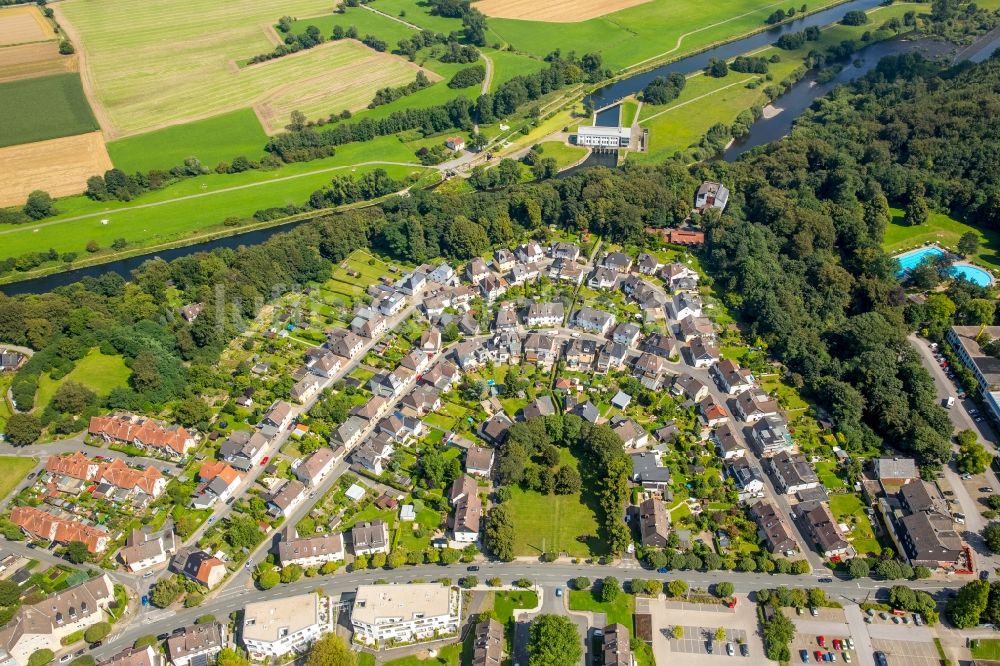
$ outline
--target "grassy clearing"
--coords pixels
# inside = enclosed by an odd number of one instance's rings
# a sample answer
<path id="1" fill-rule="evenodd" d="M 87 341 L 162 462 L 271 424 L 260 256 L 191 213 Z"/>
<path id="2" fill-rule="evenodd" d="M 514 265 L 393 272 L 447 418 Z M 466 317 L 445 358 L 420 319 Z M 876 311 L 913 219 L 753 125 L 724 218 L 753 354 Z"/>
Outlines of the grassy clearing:
<path id="1" fill-rule="evenodd" d="M 513 617 L 513 613 L 515 609 L 530 609 L 535 608 L 538 604 L 538 597 L 536 592 L 531 590 L 517 590 L 513 591 L 499 592 L 494 593 L 493 610 L 497 620 L 501 623 L 506 625 Z"/>
<path id="2" fill-rule="evenodd" d="M 329 11 L 330 5 L 322 0 L 206 0 L 193 12 L 185 0 L 164 0 L 153 4 L 137 0 L 123 0 L 113 5 L 76 0 L 61 4 L 56 12 L 79 36 L 97 95 L 117 135 L 129 135 L 216 115 L 257 102 L 289 86 L 304 91 L 302 101 L 309 102 L 323 91 L 331 105 L 356 87 L 369 88 L 368 76 L 388 67 L 385 62 L 401 59 L 368 50 L 367 57 L 376 57 L 379 65 L 348 71 L 341 58 L 349 51 L 348 61 L 364 57 L 357 43 L 332 44 L 252 67 L 238 68 L 234 63 L 273 49 L 276 37 L 269 26 L 282 15 L 307 16 Z"/>
<path id="3" fill-rule="evenodd" d="M 234 157 L 242 155 L 252 159 L 263 157 L 267 137 L 255 113 L 247 108 L 198 121 L 174 126 L 108 143 L 107 148 L 115 166 L 127 172 L 167 169 L 183 163 L 187 158 L 196 157 L 208 168 L 212 168 L 221 161 L 230 162 Z"/>
<path id="4" fill-rule="evenodd" d="M 542 158 L 554 158 L 561 169 L 577 162 L 585 156 L 587 152 L 586 148 L 580 146 L 576 146 L 557 141 L 550 141 L 540 144 L 543 149 Z"/>
<path id="5" fill-rule="evenodd" d="M 79 74 L 74 72 L 8 82 L 0 85 L 0 117 L 4 118 L 0 126 L 0 147 L 33 142 L 85 133 L 99 128 L 84 94 Z"/>
<path id="6" fill-rule="evenodd" d="M 483 49 L 494 64 L 494 73 L 490 88 L 491 93 L 500 85 L 516 76 L 529 75 L 541 70 L 547 65 L 544 61 L 509 51 L 501 51 L 493 49 Z"/>
<path id="7" fill-rule="evenodd" d="M 520 50 L 542 57 L 558 46 L 564 52 L 575 51 L 579 54 L 596 51 L 601 53 L 607 66 L 618 70 L 664 54 L 679 57 L 713 43 L 764 28 L 764 20 L 775 8 L 773 0 L 722 0 L 716 3 L 677 3 L 670 0 L 653 0 L 647 3 L 583 22 L 554 24 L 545 22 L 493 18 L 489 20 L 490 33 Z M 809 6 L 814 9 L 831 4 L 830 0 Z"/>
<path id="8" fill-rule="evenodd" d="M 686 86 L 676 100 L 667 105 L 643 105 L 639 115 L 639 125 L 649 129 L 649 150 L 645 153 L 630 153 L 629 159 L 642 163 L 657 163 L 696 144 L 714 124 L 730 125 L 741 112 L 766 103 L 764 76 L 731 71 L 724 77 L 716 78 L 699 74 L 689 77 Z M 819 41 L 809 42 L 800 49 L 788 51 L 771 46 L 753 54 L 768 58 L 777 54 L 781 61 L 770 65 L 770 71 L 775 81 L 782 81 L 803 64 L 809 52 L 816 49 L 820 51 L 850 39 L 858 40 L 865 31 L 873 31 L 888 19 L 902 16 L 916 6 L 910 3 L 902 3 L 886 7 L 879 7 L 870 11 L 871 22 L 863 26 L 846 26 L 837 24 L 824 28 Z M 762 82 L 755 89 L 747 87 L 753 80 Z"/>
<path id="9" fill-rule="evenodd" d="M 584 495 L 545 495 L 515 487 L 510 502 L 514 516 L 515 532 L 515 552 L 520 555 L 537 555 L 543 552 L 564 552 L 573 557 L 585 557 L 601 553 L 603 546 L 598 540 L 597 505 L 596 498 L 585 490 Z M 571 453 L 565 449 L 561 449 L 563 464 L 576 462 Z M 586 537 L 584 542 L 579 541 L 578 537 Z"/>
<path id="10" fill-rule="evenodd" d="M 973 641 L 970 651 L 972 655 L 975 659 L 990 660 L 996 660 L 1000 659 L 1000 639 L 977 639 Z"/>
<path id="11" fill-rule="evenodd" d="M 569 610 L 580 611 L 601 612 L 606 614 L 608 624 L 620 623 L 628 627 L 631 633 L 633 629 L 633 616 L 635 609 L 635 597 L 630 594 L 620 593 L 613 602 L 607 603 L 600 601 L 594 592 L 600 587 L 595 585 L 594 591 L 588 590 L 570 590 L 569 595 Z"/>
<path id="12" fill-rule="evenodd" d="M 864 510 L 864 506 L 860 498 L 853 494 L 835 494 L 830 496 L 830 509 L 834 516 L 839 522 L 847 524 L 851 529 L 847 536 L 854 548 L 861 554 L 868 554 L 877 555 L 881 553 L 881 547 L 875 538 L 871 523 Z"/>
<path id="13" fill-rule="evenodd" d="M 421 658 L 416 654 L 389 661 L 383 662 L 384 666 L 458 666 L 460 659 L 463 647 L 461 643 L 455 643 L 439 648 L 437 656 L 433 658 Z M 359 666 L 363 666 L 363 661 L 359 659 Z M 374 663 L 373 659 L 370 663 Z"/>
<path id="14" fill-rule="evenodd" d="M 373 35 L 386 42 L 392 50 L 400 40 L 411 38 L 417 31 L 400 22 L 391 19 L 362 7 L 344 7 L 344 14 L 337 14 L 329 13 L 317 16 L 302 18 L 292 23 L 291 32 L 295 34 L 302 33 L 310 26 L 316 26 L 326 38 L 330 38 L 334 25 L 339 25 L 346 30 L 349 26 L 354 26 L 359 36 Z"/>
<path id="15" fill-rule="evenodd" d="M 888 253 L 895 254 L 931 242 L 937 243 L 948 248 L 955 248 L 961 235 L 967 232 L 974 232 L 980 239 L 980 250 L 971 259 L 995 270 L 1000 270 L 1000 232 L 988 229 L 977 228 L 954 219 L 945 214 L 931 211 L 925 224 L 914 227 L 903 224 L 903 211 L 892 208 L 892 220 L 886 229 L 883 246 Z"/>
<path id="16" fill-rule="evenodd" d="M 376 9 L 384 14 L 404 20 L 421 28 L 431 30 L 448 35 L 453 31 L 462 29 L 460 19 L 438 16 L 430 14 L 430 4 L 417 0 L 379 0 Z"/>
<path id="17" fill-rule="evenodd" d="M 31 470 L 34 468 L 38 461 L 34 458 L 18 456 L 0 456 L 0 467 L 3 471 L 3 475 L 0 478 L 0 499 L 6 498 Z"/>
<path id="18" fill-rule="evenodd" d="M 183 181 L 162 190 L 145 195 L 131 202 L 95 202 L 83 196 L 60 199 L 56 205 L 59 215 L 44 221 L 45 226 L 29 223 L 0 230 L 0 258 L 19 255 L 42 248 L 54 248 L 59 252 L 74 251 L 85 257 L 84 248 L 89 240 L 95 240 L 104 249 L 119 237 L 127 239 L 131 248 L 149 246 L 177 240 L 214 229 L 222 229 L 226 217 L 250 218 L 256 210 L 269 207 L 304 203 L 312 192 L 324 186 L 337 174 L 359 175 L 376 168 L 383 168 L 394 178 L 401 179 L 412 173 L 424 173 L 428 169 L 420 166 L 378 165 L 352 166 L 377 156 L 380 160 L 410 162 L 413 154 L 397 139 L 392 136 L 342 147 L 332 158 L 288 165 L 275 171 L 251 171 L 229 175 L 211 174 Z M 108 224 L 101 224 L 102 219 L 110 220 Z"/>
<path id="19" fill-rule="evenodd" d="M 630 127 L 635 122 L 638 110 L 638 103 L 633 100 L 626 100 L 621 104 L 620 117 L 620 127 Z"/>
<path id="20" fill-rule="evenodd" d="M 114 388 L 125 386 L 131 374 L 131 370 L 125 364 L 121 356 L 111 356 L 105 355 L 95 348 L 77 362 L 73 369 L 62 378 L 54 381 L 47 372 L 40 376 L 38 390 L 35 397 L 35 411 L 42 412 L 60 385 L 70 381 L 74 381 L 87 387 L 100 396 L 107 396 Z"/>

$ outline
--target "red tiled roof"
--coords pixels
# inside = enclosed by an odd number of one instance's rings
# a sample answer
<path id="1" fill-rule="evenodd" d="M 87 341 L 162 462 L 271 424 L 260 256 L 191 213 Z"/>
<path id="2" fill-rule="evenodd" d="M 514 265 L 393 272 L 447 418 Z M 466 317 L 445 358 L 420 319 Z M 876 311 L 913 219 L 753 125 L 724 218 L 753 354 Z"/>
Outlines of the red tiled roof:
<path id="1" fill-rule="evenodd" d="M 46 470 L 53 473 L 67 476 L 81 480 L 90 480 L 93 476 L 88 469 L 93 465 L 97 465 L 79 450 L 70 455 L 54 455 L 49 457 L 46 463 Z"/>
<path id="2" fill-rule="evenodd" d="M 125 442 L 138 442 L 144 445 L 164 449 L 169 449 L 181 455 L 185 454 L 185 444 L 194 437 L 184 428 L 180 426 L 167 427 L 151 419 L 126 414 L 101 417 L 97 416 L 91 418 L 89 429 L 90 434 L 104 436 L 114 440 Z"/>
<path id="3" fill-rule="evenodd" d="M 105 532 L 77 521 L 61 519 L 47 512 L 28 506 L 19 506 L 12 509 L 10 520 L 28 533 L 46 539 L 66 543 L 73 541 L 82 541 L 87 547 L 89 552 L 94 553 L 99 552 L 99 540 L 108 536 Z"/>
<path id="4" fill-rule="evenodd" d="M 236 480 L 242 479 L 242 476 L 234 469 L 226 463 L 221 461 L 205 461 L 199 472 L 199 477 L 206 482 L 210 482 L 217 477 L 221 477 L 229 486 Z"/>
<path id="5" fill-rule="evenodd" d="M 150 466 L 143 470 L 134 469 L 125 464 L 121 459 L 115 459 L 111 462 L 101 465 L 95 478 L 96 480 L 105 482 L 120 488 L 131 490 L 137 488 L 148 495 L 155 496 L 155 483 L 164 477 L 157 468 Z"/>

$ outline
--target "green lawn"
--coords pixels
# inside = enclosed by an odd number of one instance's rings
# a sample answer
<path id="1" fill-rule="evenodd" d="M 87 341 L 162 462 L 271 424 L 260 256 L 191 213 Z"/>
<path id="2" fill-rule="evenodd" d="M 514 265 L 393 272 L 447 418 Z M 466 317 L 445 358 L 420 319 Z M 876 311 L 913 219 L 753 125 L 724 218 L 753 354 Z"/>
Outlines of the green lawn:
<path id="1" fill-rule="evenodd" d="M 10 387 L 13 377 L 13 373 L 8 373 L 0 376 L 0 431 L 2 431 L 8 418 L 12 415 L 12 411 L 6 397 L 7 391 Z"/>
<path id="2" fill-rule="evenodd" d="M 389 661 L 383 662 L 383 666 L 458 666 L 462 650 L 462 643 L 454 643 L 438 649 L 438 654 L 435 658 L 419 659 L 417 655 L 413 655 Z M 361 666 L 361 660 L 359 660 L 359 666 Z"/>
<path id="3" fill-rule="evenodd" d="M 0 125 L 0 147 L 33 142 L 85 133 L 100 129 L 84 93 L 79 74 L 73 72 L 0 83 L 0 117 L 3 121 Z"/>
<path id="4" fill-rule="evenodd" d="M 569 590 L 569 610 L 580 611 L 602 612 L 606 614 L 608 624 L 620 623 L 628 627 L 631 634 L 634 625 L 633 616 L 635 609 L 635 596 L 621 592 L 612 603 L 603 603 L 595 596 L 595 592 L 590 590 Z M 599 584 L 594 588 L 599 590 Z"/>
<path id="5" fill-rule="evenodd" d="M 263 155 L 267 137 L 253 110 L 248 108 L 238 110 L 202 120 L 173 126 L 139 135 L 113 141 L 107 144 L 108 151 L 115 166 L 129 173 L 154 169 L 166 169 L 183 164 L 188 157 L 197 157 L 203 165 L 212 170 L 220 161 L 231 162 L 234 157 L 242 155 L 251 159 L 258 159 Z"/>
<path id="6" fill-rule="evenodd" d="M 814 465 L 819 479 L 827 489 L 831 490 L 844 488 L 846 484 L 836 473 L 836 463 L 829 461 L 821 461 Z"/>
<path id="7" fill-rule="evenodd" d="M 969 258 L 993 270 L 1000 270 L 1000 233 L 994 230 L 977 228 L 954 219 L 945 214 L 931 211 L 926 222 L 918 226 L 908 226 L 903 223 L 903 212 L 899 209 L 892 208 L 892 220 L 886 229 L 883 246 L 888 253 L 895 254 L 932 242 L 947 248 L 955 248 L 961 235 L 967 232 L 973 232 L 980 237 L 980 249 L 974 257 Z"/>
<path id="8" fill-rule="evenodd" d="M 548 141 L 540 144 L 543 149 L 542 158 L 555 158 L 559 168 L 565 168 L 577 162 L 586 155 L 587 149 L 580 146 L 571 145 L 558 141 Z"/>
<path id="9" fill-rule="evenodd" d="M 79 360 L 71 371 L 58 380 L 53 380 L 47 372 L 39 377 L 38 390 L 35 397 L 35 411 L 39 413 L 44 410 L 59 386 L 69 381 L 74 381 L 88 387 L 99 396 L 106 396 L 115 388 L 125 386 L 132 372 L 125 364 L 121 356 L 110 356 L 102 354 L 98 349 L 94 348 L 85 356 Z"/>
<path id="10" fill-rule="evenodd" d="M 98 202 L 82 196 L 59 199 L 55 205 L 59 215 L 48 219 L 40 226 L 37 222 L 8 226 L 0 232 L 0 258 L 14 257 L 43 248 L 53 248 L 58 252 L 77 252 L 83 257 L 88 256 L 84 249 L 90 239 L 95 241 L 106 249 L 116 238 L 126 238 L 131 249 L 180 240 L 213 230 L 225 229 L 223 222 L 230 217 L 249 218 L 259 209 L 290 204 L 303 205 L 314 191 L 323 187 L 336 175 L 356 175 L 382 167 L 394 178 L 401 179 L 412 173 L 426 173 L 428 168 L 419 166 L 379 165 L 353 166 L 359 163 L 374 159 L 403 162 L 411 162 L 414 156 L 396 137 L 388 136 L 339 148 L 336 155 L 325 159 L 288 165 L 270 171 L 256 170 L 235 174 L 210 174 L 184 180 L 159 191 L 148 193 L 131 202 Z"/>
<path id="11" fill-rule="evenodd" d="M 972 642 L 971 653 L 973 658 L 985 660 L 1000 660 L 1000 639 L 977 639 Z"/>
<path id="12" fill-rule="evenodd" d="M 833 494 L 830 498 L 830 509 L 834 516 L 839 522 L 846 523 L 853 529 L 846 535 L 854 548 L 861 554 L 867 554 L 878 555 L 881 551 L 881 547 L 876 539 L 870 522 L 864 510 L 864 504 L 858 496 L 853 494 Z"/>
<path id="13" fill-rule="evenodd" d="M 625 101 L 621 105 L 619 126 L 623 127 L 630 127 L 635 121 L 638 110 L 638 103 L 635 101 L 630 99 Z"/>
<path id="14" fill-rule="evenodd" d="M 522 555 L 538 555 L 544 552 L 563 552 L 575 557 L 584 557 L 603 553 L 606 547 L 597 539 L 598 531 L 597 500 L 590 494 L 578 495 L 544 495 L 514 487 L 509 502 L 514 515 L 515 533 L 515 553 Z M 567 449 L 560 449 L 566 463 L 573 457 Z M 578 537 L 585 537 L 585 541 L 579 541 Z"/>
<path id="15" fill-rule="evenodd" d="M 564 52 L 575 51 L 578 55 L 596 51 L 602 54 L 606 66 L 618 70 L 658 56 L 679 57 L 713 43 L 763 28 L 765 19 L 775 8 L 773 0 L 723 0 L 713 3 L 679 3 L 668 0 L 653 0 L 643 4 L 586 21 L 554 24 L 548 22 L 490 18 L 488 23 L 490 40 L 495 37 L 512 44 L 516 49 L 542 57 L 558 47 Z M 831 4 L 830 0 L 809 5 L 813 10 Z"/>
<path id="16" fill-rule="evenodd" d="M 493 607 L 494 614 L 499 622 L 505 625 L 513 618 L 513 613 L 515 609 L 528 609 L 535 608 L 538 604 L 538 597 L 536 591 L 526 590 L 517 590 L 513 591 L 499 592 L 494 593 Z"/>
<path id="17" fill-rule="evenodd" d="M 410 38 L 418 32 L 399 21 L 390 19 L 361 7 L 344 7 L 343 14 L 330 13 L 317 16 L 301 18 L 292 23 L 291 33 L 296 34 L 304 32 L 310 26 L 316 26 L 326 38 L 330 38 L 334 26 L 339 25 L 346 30 L 349 26 L 354 26 L 360 38 L 368 35 L 372 35 L 386 42 L 391 50 L 396 48 L 397 43 L 401 40 Z"/>
<path id="18" fill-rule="evenodd" d="M 19 456 L 0 456 L 0 469 L 4 470 L 0 478 L 0 500 L 7 497 L 13 490 L 34 467 L 38 461 L 34 458 Z"/>
<path id="19" fill-rule="evenodd" d="M 541 70 L 547 65 L 543 60 L 508 51 L 500 51 L 493 49 L 482 49 L 494 64 L 494 73 L 491 81 L 490 92 L 494 91 L 500 85 L 516 76 L 529 75 Z"/>

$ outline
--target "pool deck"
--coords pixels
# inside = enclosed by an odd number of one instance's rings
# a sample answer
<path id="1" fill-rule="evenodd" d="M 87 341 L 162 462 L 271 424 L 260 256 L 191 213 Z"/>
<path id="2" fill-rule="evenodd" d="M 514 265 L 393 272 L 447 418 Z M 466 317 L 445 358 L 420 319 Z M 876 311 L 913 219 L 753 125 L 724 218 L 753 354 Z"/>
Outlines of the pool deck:
<path id="1" fill-rule="evenodd" d="M 905 266 L 901 260 L 916 256 L 923 257 L 931 255 L 945 255 L 956 257 L 953 253 L 937 244 L 930 244 L 902 252 L 891 257 L 900 262 L 901 268 L 897 275 L 902 276 L 922 262 L 918 261 L 914 264 Z M 990 271 L 967 261 L 954 261 L 952 265 L 952 274 L 954 278 L 955 269 L 965 268 L 972 272 L 983 275 L 989 281 L 985 286 L 974 280 L 968 280 L 980 286 L 990 287 L 995 284 L 996 280 Z M 960 276 L 964 279 L 969 279 L 965 273 Z"/>

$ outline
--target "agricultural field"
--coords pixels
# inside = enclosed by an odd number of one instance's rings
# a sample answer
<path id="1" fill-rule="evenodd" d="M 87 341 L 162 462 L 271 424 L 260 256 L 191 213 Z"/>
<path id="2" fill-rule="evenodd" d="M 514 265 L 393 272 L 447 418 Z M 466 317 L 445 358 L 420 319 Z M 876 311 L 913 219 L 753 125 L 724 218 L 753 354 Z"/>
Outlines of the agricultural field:
<path id="1" fill-rule="evenodd" d="M 337 83 L 345 77 L 354 81 L 356 89 L 369 89 L 368 98 L 381 83 L 368 80 L 373 69 L 388 68 L 387 59 L 353 72 L 341 68 L 359 53 L 357 44 L 333 44 L 251 67 L 239 68 L 237 62 L 272 49 L 279 39 L 272 26 L 281 15 L 308 16 L 330 10 L 323 0 L 293 0 L 284 3 L 271 0 L 207 0 L 192 11 L 190 3 L 172 0 L 152 4 L 136 0 L 124 0 L 114 4 L 70 0 L 55 8 L 61 23 L 81 49 L 96 103 L 101 106 L 102 125 L 111 139 L 209 117 L 261 101 L 267 93 L 293 79 L 304 85 L 303 94 L 314 95 L 325 85 L 337 88 L 327 97 L 331 103 L 346 92 Z M 404 78 L 411 81 L 415 69 Z"/>
<path id="2" fill-rule="evenodd" d="M 346 30 L 349 26 L 354 26 L 359 36 L 373 35 L 386 42 L 390 49 L 394 49 L 400 40 L 408 39 L 415 35 L 418 31 L 399 20 L 395 20 L 362 7 L 345 7 L 343 15 L 330 12 L 316 16 L 300 18 L 292 23 L 290 32 L 294 34 L 302 33 L 310 26 L 316 26 L 323 35 L 329 38 L 335 25 L 339 25 Z"/>
<path id="3" fill-rule="evenodd" d="M 63 56 L 59 54 L 57 42 L 48 41 L 11 46 L 0 48 L 0 83 L 23 79 L 77 71 L 78 60 L 76 55 Z"/>
<path id="4" fill-rule="evenodd" d="M 730 70 L 726 76 L 717 78 L 698 73 L 691 75 L 677 99 L 666 105 L 654 105 L 644 104 L 639 112 L 638 122 L 641 127 L 649 129 L 649 147 L 646 153 L 631 153 L 628 159 L 643 163 L 655 163 L 697 144 L 714 124 L 731 124 L 741 112 L 766 102 L 763 84 L 748 88 L 754 81 L 763 82 L 763 75 L 746 74 Z M 832 25 L 823 28 L 819 42 L 809 42 L 798 50 L 787 50 L 771 47 L 758 51 L 753 55 L 768 58 L 776 54 L 781 60 L 770 65 L 770 72 L 776 82 L 783 80 L 802 64 L 811 50 L 822 50 L 848 39 L 858 39 L 864 31 L 871 31 L 890 18 L 899 17 L 912 10 L 912 5 L 902 4 L 870 10 L 871 23 L 861 26 Z"/>
<path id="5" fill-rule="evenodd" d="M 56 204 L 59 215 L 41 222 L 18 225 L 0 230 L 0 257 L 13 257 L 42 248 L 53 248 L 60 252 L 76 252 L 85 257 L 84 248 L 91 239 L 106 249 L 116 238 L 125 238 L 132 249 L 176 241 L 222 228 L 226 218 L 249 218 L 259 209 L 290 204 L 302 205 L 314 191 L 324 186 L 338 173 L 350 173 L 356 176 L 376 168 L 383 168 L 394 178 L 401 179 L 411 174 L 422 174 L 434 171 L 418 164 L 411 166 L 373 163 L 357 166 L 375 155 L 385 161 L 410 162 L 414 156 L 399 140 L 392 136 L 342 147 L 333 158 L 289 165 L 277 171 L 254 170 L 232 175 L 211 174 L 182 181 L 164 189 L 150 193 L 133 202 L 97 202 L 83 196 L 61 199 Z"/>
<path id="6" fill-rule="evenodd" d="M 97 130 L 98 126 L 85 96 L 79 75 L 74 72 L 13 81 L 0 84 L 0 116 L 5 120 L 0 126 L 0 147 L 33 142 L 85 133 Z M 46 109 L 44 114 L 37 113 L 39 109 Z"/>
<path id="7" fill-rule="evenodd" d="M 181 164 L 190 157 L 197 157 L 207 168 L 212 168 L 221 161 L 231 162 L 234 157 L 242 155 L 250 159 L 259 159 L 263 154 L 267 137 L 253 109 L 246 108 L 213 117 L 110 142 L 107 149 L 115 166 L 129 173 L 154 169 L 167 169 Z"/>
<path id="8" fill-rule="evenodd" d="M 77 362 L 71 371 L 58 380 L 52 379 L 48 373 L 40 374 L 38 389 L 35 398 L 35 411 L 39 413 L 44 410 L 60 385 L 70 381 L 76 382 L 89 388 L 99 396 L 106 396 L 115 388 L 126 386 L 131 373 L 121 357 L 105 355 L 95 348 Z"/>
<path id="9" fill-rule="evenodd" d="M 535 0 L 479 0 L 474 6 L 489 17 L 560 23 L 572 23 L 584 21 L 649 2 L 651 0 L 614 0 L 610 2 L 603 0 L 555 0 L 543 3 Z"/>
<path id="10" fill-rule="evenodd" d="M 976 254 L 968 258 L 994 270 L 1000 270 L 1000 233 L 993 230 L 975 227 L 951 218 L 947 214 L 931 211 L 926 222 L 918 226 L 909 226 L 903 223 L 903 210 L 891 208 L 892 218 L 886 230 L 883 242 L 883 248 L 892 255 L 931 242 L 937 243 L 944 247 L 955 248 L 961 235 L 968 232 L 975 233 L 980 239 L 980 249 Z"/>
<path id="11" fill-rule="evenodd" d="M 0 469 L 3 469 L 4 473 L 0 478 L 0 500 L 7 497 L 13 490 L 36 465 L 39 462 L 34 458 L 19 456 L 0 456 Z"/>
<path id="12" fill-rule="evenodd" d="M 111 161 L 100 132 L 90 132 L 83 134 L 0 148 L 0 171 L 6 175 L 0 182 L 0 206 L 22 205 L 31 191 L 41 189 L 56 197 L 74 195 L 85 189 L 87 178 L 111 168 Z"/>
<path id="13" fill-rule="evenodd" d="M 723 0 L 713 3 L 678 3 L 671 0 L 652 0 L 605 15 L 577 22 L 553 24 L 554 19 L 538 20 L 519 20 L 511 18 L 494 18 L 488 22 L 490 35 L 521 51 L 543 57 L 557 47 L 564 52 L 573 51 L 579 54 L 596 51 L 602 54 L 605 64 L 613 70 L 620 70 L 658 57 L 679 56 L 701 49 L 708 45 L 763 28 L 765 19 L 776 8 L 772 0 Z M 823 0 L 808 6 L 812 10 L 831 4 L 834 0 Z M 513 3 L 490 0 L 498 5 L 510 7 Z M 536 3 L 544 10 L 551 4 Z"/>
<path id="14" fill-rule="evenodd" d="M 52 25 L 42 14 L 39 8 L 35 6 L 21 5 L 0 10 L 0 47 L 55 39 L 55 35 Z"/>

